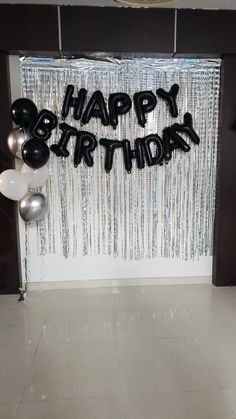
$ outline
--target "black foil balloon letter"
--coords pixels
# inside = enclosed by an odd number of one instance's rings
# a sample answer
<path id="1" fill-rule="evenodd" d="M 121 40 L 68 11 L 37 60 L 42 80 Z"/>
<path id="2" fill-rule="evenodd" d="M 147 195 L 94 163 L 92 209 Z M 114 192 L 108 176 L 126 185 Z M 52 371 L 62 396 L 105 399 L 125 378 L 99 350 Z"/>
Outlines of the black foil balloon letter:
<path id="1" fill-rule="evenodd" d="M 141 138 L 137 138 L 135 141 L 135 148 L 132 152 L 135 156 L 137 162 L 137 166 L 139 169 L 143 169 L 145 166 L 144 157 L 144 153 L 142 145 L 142 140 Z"/>
<path id="2" fill-rule="evenodd" d="M 174 130 L 173 126 L 167 129 L 169 138 L 171 139 L 171 144 L 172 150 L 179 148 L 183 151 L 185 152 L 189 152 L 191 148 L 183 138 Z"/>
<path id="3" fill-rule="evenodd" d="M 100 118 L 103 125 L 105 126 L 109 125 L 109 118 L 107 110 L 105 101 L 103 95 L 100 91 L 95 91 L 91 97 L 85 109 L 84 113 L 82 117 L 82 124 L 86 124 L 90 121 L 91 117 Z"/>
<path id="4" fill-rule="evenodd" d="M 162 141 L 160 137 L 157 134 L 153 135 L 152 134 L 147 136 L 142 140 L 146 159 L 148 166 L 152 166 L 157 164 L 161 164 L 163 159 L 163 150 Z M 151 148 L 151 144 L 154 144 L 155 150 L 155 154 L 154 157 Z"/>
<path id="5" fill-rule="evenodd" d="M 47 141 L 50 137 L 51 136 L 51 132 L 57 125 L 57 118 L 55 114 L 54 114 L 50 111 L 46 109 L 44 109 L 39 113 L 37 121 L 32 130 L 32 133 L 33 137 L 43 141 Z"/>
<path id="6" fill-rule="evenodd" d="M 18 99 L 12 103 L 11 108 L 11 112 L 12 118 L 16 124 L 20 126 L 21 127 L 28 129 L 34 124 L 37 117 L 37 109 L 34 103 L 30 100 L 26 98 L 20 98 Z"/>
<path id="7" fill-rule="evenodd" d="M 128 94 L 124 93 L 113 93 L 115 94 L 111 94 L 110 93 L 108 107 L 109 105 L 109 113 L 110 123 L 112 126 L 114 130 L 118 124 L 118 115 L 122 115 L 127 113 L 131 109 L 132 103 L 132 102 Z"/>
<path id="8" fill-rule="evenodd" d="M 131 173 L 132 167 L 132 159 L 136 159 L 137 163 L 137 167 L 140 169 L 144 168 L 145 165 L 144 160 L 144 156 L 142 144 L 142 139 L 138 138 L 135 141 L 135 146 L 134 150 L 131 150 L 131 145 L 129 140 L 122 140 L 123 154 L 125 168 L 128 173 Z"/>
<path id="9" fill-rule="evenodd" d="M 122 141 L 123 153 L 124 165 L 127 172 L 130 173 L 131 173 L 132 167 L 132 154 L 130 142 L 129 140 L 124 140 Z"/>
<path id="10" fill-rule="evenodd" d="M 134 96 L 134 101 L 135 111 L 137 116 L 138 122 L 140 126 L 144 127 L 146 122 L 145 114 L 151 112 L 156 107 L 157 101 L 156 97 L 153 92 L 149 91 L 140 91 L 142 92 L 135 93 Z"/>
<path id="11" fill-rule="evenodd" d="M 97 141 L 95 135 L 92 134 L 86 131 L 80 131 L 77 136 L 75 149 L 74 158 L 74 167 L 78 167 L 83 157 L 85 162 L 87 166 L 92 167 L 93 165 L 93 158 L 91 154 L 95 149 L 97 145 Z"/>
<path id="12" fill-rule="evenodd" d="M 193 127 L 193 123 L 192 116 L 190 113 L 186 113 L 184 116 L 184 120 L 183 124 L 179 124 L 177 123 L 172 126 L 173 129 L 178 132 L 182 132 L 188 135 L 193 142 L 198 145 L 200 143 L 200 139 Z"/>
<path id="13" fill-rule="evenodd" d="M 68 157 L 69 155 L 69 151 L 67 150 L 67 146 L 69 141 L 72 136 L 76 136 L 77 138 L 78 133 L 77 129 L 65 123 L 63 123 L 59 125 L 59 126 L 62 131 L 62 134 L 60 139 L 58 143 L 56 144 L 51 145 L 50 149 L 53 152 L 59 157 Z"/>
<path id="14" fill-rule="evenodd" d="M 176 100 L 179 90 L 179 85 L 177 84 L 173 84 L 169 92 L 161 88 L 156 90 L 157 95 L 161 98 L 165 100 L 169 106 L 170 112 L 173 118 L 178 116 L 178 110 Z"/>
<path id="15" fill-rule="evenodd" d="M 106 139 L 107 138 L 101 138 L 99 142 L 105 149 L 106 150 L 105 159 L 105 169 L 107 173 L 109 173 L 112 167 L 113 161 L 114 152 L 116 148 L 121 148 L 122 146 L 122 141 Z"/>
<path id="16" fill-rule="evenodd" d="M 24 144 L 22 150 L 22 156 L 25 163 L 29 166 L 34 169 L 38 169 L 44 166 L 47 162 L 48 161 L 50 152 L 48 147 L 46 143 L 41 141 L 37 139 L 31 139 Z"/>
<path id="17" fill-rule="evenodd" d="M 172 154 L 171 137 L 170 139 L 169 131 L 168 129 L 164 129 L 163 132 L 163 157 L 166 162 L 166 163 L 171 160 Z"/>
<path id="18" fill-rule="evenodd" d="M 79 120 L 81 118 L 84 105 L 87 93 L 87 89 L 81 88 L 78 92 L 78 93 L 77 97 L 73 97 L 74 90 L 74 86 L 72 85 L 68 85 L 66 89 L 66 91 L 63 103 L 61 115 L 64 120 L 68 115 L 69 111 L 70 108 L 74 108 L 73 115 L 74 119 Z"/>

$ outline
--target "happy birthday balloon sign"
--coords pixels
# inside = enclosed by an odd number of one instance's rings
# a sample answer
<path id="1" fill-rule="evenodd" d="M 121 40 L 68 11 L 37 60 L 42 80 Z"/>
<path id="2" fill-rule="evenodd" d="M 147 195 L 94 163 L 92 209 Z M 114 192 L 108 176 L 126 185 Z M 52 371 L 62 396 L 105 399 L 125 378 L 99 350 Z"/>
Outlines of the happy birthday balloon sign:
<path id="1" fill-rule="evenodd" d="M 61 112 L 62 121 L 59 125 L 61 133 L 59 140 L 49 148 L 59 157 L 69 157 L 68 144 L 71 139 L 75 142 L 74 159 L 74 166 L 77 167 L 83 161 L 89 167 L 93 166 L 93 154 L 99 143 L 105 150 L 105 157 L 104 166 L 107 173 L 112 169 L 114 154 L 118 148 L 122 151 L 126 171 L 130 173 L 132 169 L 132 162 L 135 161 L 138 168 L 143 169 L 146 165 L 151 166 L 159 164 L 168 163 L 172 157 L 173 150 L 179 149 L 184 152 L 189 152 L 191 148 L 185 139 L 186 135 L 194 144 L 199 144 L 200 140 L 193 127 L 193 122 L 191 113 L 185 113 L 182 124 L 176 123 L 164 129 L 161 137 L 156 133 L 135 139 L 133 150 L 129 139 L 118 140 L 103 138 L 97 139 L 95 135 L 83 129 L 93 117 L 99 119 L 104 126 L 111 125 L 115 131 L 119 123 L 119 117 L 129 112 L 133 105 L 138 123 L 143 129 L 147 122 L 147 114 L 153 111 L 158 104 L 158 100 L 164 100 L 172 117 L 176 118 L 178 115 L 177 98 L 180 86 L 173 84 L 168 92 L 161 88 L 157 89 L 155 94 L 151 91 L 142 91 L 135 93 L 132 100 L 128 94 L 120 92 L 109 94 L 108 106 L 101 91 L 96 91 L 87 99 L 87 89 L 80 88 L 75 96 L 74 85 L 68 85 L 66 89 Z M 44 109 L 35 117 L 35 111 L 33 121 L 27 121 L 31 134 L 31 144 L 28 143 L 28 149 L 23 154 L 31 155 L 29 146 L 41 142 L 45 143 L 50 138 L 52 130 L 57 127 L 58 121 L 56 115 L 49 110 Z M 81 130 L 71 126 L 65 121 L 71 110 L 73 114 L 73 118 L 81 123 Z M 25 114 L 20 107 L 20 98 L 13 106 L 17 115 Z"/>

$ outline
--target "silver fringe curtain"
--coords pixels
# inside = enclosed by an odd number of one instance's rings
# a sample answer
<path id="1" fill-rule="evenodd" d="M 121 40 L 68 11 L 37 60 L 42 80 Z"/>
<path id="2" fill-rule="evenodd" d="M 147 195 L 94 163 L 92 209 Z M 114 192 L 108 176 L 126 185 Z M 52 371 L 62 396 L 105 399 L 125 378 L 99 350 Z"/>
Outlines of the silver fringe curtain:
<path id="1" fill-rule="evenodd" d="M 138 125 L 133 109 L 127 114 L 120 117 L 117 129 L 102 126 L 100 120 L 92 119 L 85 129 L 99 138 L 103 137 L 120 140 L 129 139 L 133 145 L 135 139 L 155 132 L 161 136 L 164 128 L 176 122 L 182 122 L 184 113 L 189 112 L 193 115 L 194 127 L 201 140 L 199 147 L 192 143 L 190 153 L 184 153 L 179 150 L 175 151 L 172 159 L 168 165 L 150 167 L 140 170 L 134 166 L 131 174 L 126 174 L 120 149 L 115 152 L 113 168 L 107 175 L 104 168 L 104 148 L 98 145 L 94 153 L 94 165 L 91 169 L 82 163 L 76 170 L 73 166 L 74 141 L 69 142 L 70 158 L 57 158 L 52 152 L 49 165 L 50 177 L 46 187 L 42 189 L 48 198 L 48 212 L 44 219 L 37 224 L 38 255 L 59 254 L 69 257 L 92 254 L 103 254 L 128 259 L 144 259 L 160 257 L 192 260 L 204 256 L 212 255 L 212 249 L 215 197 L 216 167 L 219 106 L 220 60 L 146 59 L 100 61 L 83 59 L 73 60 L 31 59 L 21 59 L 21 76 L 22 96 L 32 99 L 40 110 L 46 107 L 56 114 L 59 118 L 66 86 L 72 84 L 78 89 L 82 87 L 88 89 L 88 98 L 96 90 L 101 90 L 107 102 L 109 94 L 120 91 L 128 93 L 132 97 L 136 91 L 147 90 L 156 91 L 160 86 L 168 91 L 172 84 L 178 83 L 180 87 L 178 98 L 179 117 L 175 120 L 171 116 L 164 101 L 159 99 L 156 109 L 148 115 L 148 121 L 144 129 Z M 49 145 L 58 141 L 61 132 L 55 130 L 49 141 Z M 74 120 L 72 114 L 66 119 L 66 123 L 79 128 L 79 122 Z"/>

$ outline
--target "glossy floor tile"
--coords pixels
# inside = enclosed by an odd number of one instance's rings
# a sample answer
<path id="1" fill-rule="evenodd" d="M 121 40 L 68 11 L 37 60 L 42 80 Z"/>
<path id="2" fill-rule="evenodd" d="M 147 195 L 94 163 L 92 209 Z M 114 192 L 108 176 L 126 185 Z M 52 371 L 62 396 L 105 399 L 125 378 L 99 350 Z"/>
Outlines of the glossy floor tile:
<path id="1" fill-rule="evenodd" d="M 3 419 L 15 419 L 17 410 L 18 404 L 6 403 L 0 403 L 0 418 Z"/>
<path id="2" fill-rule="evenodd" d="M 0 296 L 0 419 L 66 419 L 203 419 L 236 419 L 236 288 L 216 288 L 207 285 L 179 286 L 162 286 L 101 288 L 31 292 L 26 303 L 19 303 L 16 296 Z"/>
<path id="3" fill-rule="evenodd" d="M 115 332 L 117 339 L 132 340 L 141 340 L 141 311 L 139 310 L 131 309 L 127 309 L 125 310 L 115 311 L 114 318 Z"/>
<path id="4" fill-rule="evenodd" d="M 61 308 L 57 310 L 50 309 L 42 335 L 41 340 L 46 343 L 84 342 L 105 341 L 114 339 L 115 332 L 114 323 L 114 318 L 112 310 L 108 310 L 89 308 L 81 308 L 78 306 L 59 307 Z"/>
<path id="5" fill-rule="evenodd" d="M 224 389 L 222 392 L 225 399 L 226 403 L 228 407 L 235 417 L 236 417 L 236 390 L 232 389 Z"/>
<path id="6" fill-rule="evenodd" d="M 149 339 L 165 337 L 184 337 L 189 336 L 189 332 L 183 320 L 180 315 L 180 313 L 177 309 L 167 305 L 166 307 L 154 307 L 151 309 L 147 309 L 142 311 L 141 327 L 141 335 L 142 339 Z"/>
<path id="7" fill-rule="evenodd" d="M 0 348 L 0 402 L 19 402 L 22 396 L 27 376 L 28 373 L 32 364 L 36 349 L 36 345 L 15 346 L 5 345 L 1 345 Z"/>
<path id="8" fill-rule="evenodd" d="M 43 330 L 44 324 L 46 317 L 45 313 L 42 308 L 39 313 L 34 310 L 28 310 L 25 305 L 22 310 L 17 309 L 14 307 L 11 311 L 7 310 L 0 310 L 0 344 L 17 345 L 32 344 L 36 344 L 38 343 Z"/>
<path id="9" fill-rule="evenodd" d="M 191 306 L 180 309 L 180 314 L 187 328 L 192 336 L 199 335 L 205 336 L 212 335 L 229 335 L 236 334 L 236 321 L 235 302 L 234 304 L 230 302 L 225 303 L 217 298 L 212 301 L 211 304 L 202 306 L 200 311 L 197 306 Z"/>
<path id="10" fill-rule="evenodd" d="M 33 344 L 37 344 L 43 331 L 48 309 L 49 309 L 52 292 L 47 293 L 49 294 L 35 292 L 30 294 L 27 301 L 19 303 L 16 296 L 0 296 L 0 344 L 16 345 Z"/>
<path id="11" fill-rule="evenodd" d="M 167 392 L 197 390 L 201 390 L 214 387 L 214 381 L 207 367 L 203 362 L 199 352 L 191 338 L 162 338 L 154 340 L 149 340 L 138 342 L 125 342 L 127 341 L 118 342 L 118 365 L 121 376 L 122 389 L 120 391 L 127 394 L 131 394 L 140 392 Z"/>
<path id="12" fill-rule="evenodd" d="M 208 391 L 204 392 L 186 392 L 166 393 L 148 394 L 142 393 L 133 397 L 128 396 L 122 403 L 126 419 L 234 419 L 234 417 L 227 407 L 224 399 L 218 391 Z"/>
<path id="13" fill-rule="evenodd" d="M 84 398 L 69 400 L 65 400 L 47 401 L 22 403 L 18 412 L 17 419 L 43 419 L 41 418 L 50 419 L 96 419 L 125 419 L 123 406 L 121 400 L 110 397 L 84 397 Z"/>
<path id="14" fill-rule="evenodd" d="M 116 350 L 114 342 L 91 342 L 89 343 L 83 343 L 51 344 L 53 345 L 44 344 L 40 345 L 34 361 L 34 365 L 28 378 L 23 399 L 26 401 L 45 400 L 50 400 L 64 398 L 71 398 L 91 396 L 95 396 L 99 397 L 117 393 L 119 377 L 119 371 L 117 367 L 117 361 Z"/>
<path id="15" fill-rule="evenodd" d="M 200 350 L 205 361 L 212 373 L 217 384 L 221 389 L 226 388 L 231 388 L 236 389 L 236 362 L 235 358 L 236 350 L 236 335 L 215 335 L 211 336 L 202 336 L 196 337 L 196 342 Z"/>

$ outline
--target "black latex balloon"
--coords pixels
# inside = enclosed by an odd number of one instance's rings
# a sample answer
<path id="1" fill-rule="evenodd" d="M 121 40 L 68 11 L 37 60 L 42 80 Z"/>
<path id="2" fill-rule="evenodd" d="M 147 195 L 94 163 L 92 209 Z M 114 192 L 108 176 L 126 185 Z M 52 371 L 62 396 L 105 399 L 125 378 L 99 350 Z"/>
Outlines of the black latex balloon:
<path id="1" fill-rule="evenodd" d="M 156 134 L 152 134 L 147 136 L 142 140 L 142 141 L 146 158 L 148 166 L 152 166 L 157 164 L 161 164 L 163 159 L 163 150 L 162 141 L 160 137 Z M 151 145 L 152 143 L 155 144 L 156 149 L 155 151 L 155 155 L 152 154 Z"/>
<path id="2" fill-rule="evenodd" d="M 138 122 L 140 126 L 144 127 L 147 121 L 145 115 L 147 113 L 151 112 L 156 107 L 157 101 L 156 97 L 152 91 L 140 91 L 142 92 L 135 93 L 134 96 L 134 103 L 135 111 L 137 116 Z"/>
<path id="3" fill-rule="evenodd" d="M 91 97 L 86 107 L 82 117 L 82 124 L 86 124 L 90 122 L 91 117 L 100 118 L 103 125 L 105 126 L 109 125 L 109 118 L 107 110 L 106 105 L 102 92 L 98 91 L 95 91 Z"/>
<path id="4" fill-rule="evenodd" d="M 34 169 L 36 169 L 40 168 L 46 164 L 49 158 L 50 151 L 46 143 L 41 141 L 37 139 L 31 139 L 24 144 L 22 150 L 22 156 L 25 163 L 29 166 Z"/>
<path id="5" fill-rule="evenodd" d="M 186 113 L 184 116 L 184 120 L 183 124 L 177 124 L 179 123 L 174 124 L 171 128 L 178 132 L 182 132 L 188 135 L 193 142 L 198 145 L 200 143 L 200 139 L 193 127 L 193 123 L 192 116 L 190 113 Z"/>
<path id="6" fill-rule="evenodd" d="M 109 107 L 109 115 L 110 123 L 114 129 L 117 127 L 118 123 L 118 115 L 122 115 L 127 113 L 131 109 L 132 103 L 132 102 L 128 94 L 124 93 L 113 93 L 115 94 L 110 94 L 109 99 L 108 105 Z"/>
<path id="7" fill-rule="evenodd" d="M 105 149 L 106 150 L 105 157 L 105 169 L 107 173 L 109 173 L 112 167 L 113 162 L 114 152 L 116 148 L 121 148 L 122 146 L 122 141 L 106 139 L 107 138 L 101 138 L 99 142 Z"/>
<path id="8" fill-rule="evenodd" d="M 57 125 L 57 118 L 55 114 L 54 114 L 50 111 L 46 109 L 43 109 L 39 114 L 36 122 L 33 128 L 32 129 L 32 134 L 34 138 L 44 141 L 46 141 L 50 138 L 51 134 L 51 132 Z"/>
<path id="9" fill-rule="evenodd" d="M 93 166 L 93 157 L 91 153 L 94 151 L 97 145 L 97 141 L 95 135 L 92 134 L 86 131 L 80 131 L 78 134 L 76 141 L 75 151 L 74 156 L 74 167 L 79 167 L 77 166 L 81 163 L 82 157 L 89 168 Z"/>
<path id="10" fill-rule="evenodd" d="M 87 94 L 87 90 L 83 88 L 81 88 L 78 92 L 78 93 L 77 97 L 73 97 L 74 90 L 74 86 L 72 85 L 68 85 L 66 89 L 66 91 L 63 103 L 61 115 L 64 120 L 68 115 L 70 108 L 74 108 L 73 115 L 74 119 L 79 120 L 81 118 L 84 105 Z"/>
<path id="11" fill-rule="evenodd" d="M 12 118 L 16 124 L 20 126 L 21 127 L 28 129 L 29 128 L 34 124 L 37 117 L 37 109 L 34 103 L 30 100 L 26 98 L 19 98 L 12 103 L 11 108 L 11 112 Z"/>
<path id="12" fill-rule="evenodd" d="M 169 106 L 170 112 L 173 118 L 178 116 L 178 109 L 177 105 L 176 100 L 179 90 L 179 85 L 177 84 L 173 84 L 170 90 L 171 91 L 165 91 L 165 90 L 161 88 L 156 90 L 157 95 L 161 98 L 165 100 Z"/>

